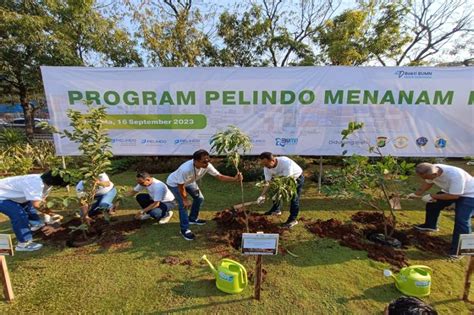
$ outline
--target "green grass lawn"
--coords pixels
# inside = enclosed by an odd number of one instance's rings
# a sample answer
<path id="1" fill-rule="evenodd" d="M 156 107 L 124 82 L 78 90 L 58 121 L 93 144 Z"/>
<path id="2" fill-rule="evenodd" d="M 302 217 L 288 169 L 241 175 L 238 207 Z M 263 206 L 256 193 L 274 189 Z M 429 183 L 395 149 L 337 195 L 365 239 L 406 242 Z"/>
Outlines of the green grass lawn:
<path id="1" fill-rule="evenodd" d="M 15 294 L 14 303 L 0 302 L 0 313 L 182 313 L 263 314 L 275 313 L 314 314 L 380 314 L 388 302 L 400 296 L 392 281 L 383 277 L 382 270 L 390 266 L 368 259 L 366 253 L 342 247 L 330 239 L 321 239 L 308 232 L 301 222 L 284 237 L 284 246 L 300 257 L 281 255 L 264 258 L 264 268 L 267 272 L 260 302 L 253 300 L 253 283 L 240 295 L 228 295 L 216 289 L 213 276 L 205 263 L 199 260 L 204 253 L 215 265 L 222 257 L 223 250 L 231 251 L 231 256 L 246 266 L 247 271 L 254 271 L 256 259 L 240 255 L 237 251 L 207 240 L 205 235 L 214 231 L 216 227 L 214 220 L 206 225 L 192 228 L 198 239 L 193 242 L 185 241 L 179 234 L 178 214 L 176 210 L 170 224 L 161 225 L 149 220 L 138 230 L 129 234 L 126 242 L 105 251 L 95 244 L 78 249 L 46 246 L 39 252 L 26 253 L 20 252 L 7 259 Z M 433 270 L 432 294 L 424 300 L 436 307 L 440 314 L 468 314 L 474 309 L 460 300 L 467 258 L 457 262 L 449 262 L 443 258 L 411 247 L 408 252 L 410 263 L 429 265 Z M 351 215 L 363 208 L 352 200 L 335 200 L 318 196 L 315 182 L 307 180 L 304 190 L 301 215 L 309 219 L 330 219 L 349 220 Z M 240 186 L 234 183 L 222 183 L 207 175 L 200 185 L 206 199 L 201 213 L 203 218 L 212 219 L 215 212 L 240 202 Z M 398 220 L 403 223 L 420 223 L 424 217 L 423 204 L 419 201 L 405 201 L 402 205 L 404 209 Z M 446 211 L 442 215 L 439 235 L 450 240 L 454 213 Z M 131 220 L 138 207 L 131 198 L 123 204 L 118 216 L 120 220 Z M 111 178 L 116 184 L 133 186 L 135 174 L 127 172 Z M 182 261 L 190 259 L 193 265 L 171 265 L 161 262 L 167 256 L 176 256 Z M 250 183 L 245 186 L 245 200 L 255 199 L 260 193 Z M 0 226 L 0 233 L 11 233 L 10 223 L 2 216 Z M 288 212 L 284 211 L 282 218 L 273 218 L 276 224 L 286 219 Z M 263 206 L 252 209 L 264 212 L 270 206 L 268 202 Z M 164 180 L 167 174 L 159 174 L 157 178 Z M 408 185 L 416 187 L 415 177 Z M 70 215 L 73 211 L 63 212 Z"/>

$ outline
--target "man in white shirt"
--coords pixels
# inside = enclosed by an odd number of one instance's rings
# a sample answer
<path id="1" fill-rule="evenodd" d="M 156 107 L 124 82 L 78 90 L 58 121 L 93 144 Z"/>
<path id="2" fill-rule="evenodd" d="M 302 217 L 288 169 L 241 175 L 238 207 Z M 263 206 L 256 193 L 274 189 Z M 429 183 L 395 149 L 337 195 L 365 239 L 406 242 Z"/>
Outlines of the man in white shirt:
<path id="1" fill-rule="evenodd" d="M 137 215 L 136 217 L 141 220 L 145 220 L 151 217 L 159 221 L 160 224 L 164 224 L 169 222 L 173 214 L 172 210 L 175 205 L 175 199 L 173 194 L 163 182 L 153 177 L 148 172 L 137 172 L 136 179 L 137 184 L 132 191 L 129 192 L 128 195 L 136 195 L 136 199 L 142 209 Z M 137 193 L 145 190 L 149 193 Z"/>
<path id="2" fill-rule="evenodd" d="M 204 197 L 199 188 L 196 182 L 198 180 L 208 173 L 221 181 L 228 182 L 240 182 L 243 178 L 241 172 L 232 177 L 220 174 L 210 162 L 210 156 L 208 152 L 204 150 L 199 150 L 193 153 L 193 159 L 184 163 L 175 171 L 169 175 L 166 182 L 178 202 L 180 218 L 180 227 L 182 236 L 187 240 L 194 240 L 195 236 L 189 228 L 189 224 L 204 225 L 206 221 L 198 218 L 201 205 L 204 200 Z M 193 199 L 192 205 L 187 198 L 188 193 Z M 192 208 L 188 217 L 188 208 Z"/>
<path id="3" fill-rule="evenodd" d="M 290 203 L 290 214 L 287 220 L 282 226 L 286 228 L 291 228 L 298 224 L 297 218 L 299 211 L 299 202 L 304 182 L 303 170 L 298 164 L 289 158 L 284 156 L 276 157 L 275 158 L 271 152 L 264 152 L 259 155 L 260 163 L 264 168 L 264 175 L 266 183 L 260 196 L 257 200 L 260 205 L 265 201 L 265 195 L 269 187 L 269 182 L 272 180 L 273 176 L 280 176 L 291 177 L 295 179 L 297 185 L 296 192 Z M 271 209 L 264 214 L 268 215 L 281 215 L 281 202 L 275 200 Z"/>
<path id="4" fill-rule="evenodd" d="M 97 187 L 94 198 L 94 202 L 89 209 L 89 205 L 84 205 L 81 209 L 83 218 L 87 218 L 99 214 L 101 210 L 111 211 L 113 207 L 113 201 L 117 193 L 116 189 L 106 173 L 101 173 L 95 182 L 96 182 Z M 76 191 L 79 198 L 81 198 L 84 193 L 84 182 L 81 180 L 76 186 Z"/>
<path id="5" fill-rule="evenodd" d="M 464 170 L 460 168 L 443 164 L 420 163 L 416 167 L 416 173 L 425 181 L 416 192 L 409 195 L 411 198 L 420 197 L 426 204 L 425 223 L 414 227 L 419 230 L 433 232 L 438 231 L 438 219 L 442 209 L 454 203 L 455 203 L 455 221 L 450 254 L 452 258 L 456 258 L 457 251 L 460 234 L 471 234 L 471 216 L 474 210 L 474 178 Z M 422 194 L 430 189 L 434 185 L 440 187 L 441 191 L 435 194 L 427 194 L 421 198 Z"/>
<path id="6" fill-rule="evenodd" d="M 42 205 L 53 186 L 59 186 L 64 187 L 68 185 L 59 175 L 52 176 L 51 170 L 43 174 L 35 174 L 5 178 L 0 180 L 0 212 L 9 217 L 18 243 L 16 247 L 16 251 L 34 251 L 42 248 L 42 244 L 34 243 L 32 233 L 40 229 L 46 230 L 44 222 L 39 216 L 37 211 L 44 211 Z"/>

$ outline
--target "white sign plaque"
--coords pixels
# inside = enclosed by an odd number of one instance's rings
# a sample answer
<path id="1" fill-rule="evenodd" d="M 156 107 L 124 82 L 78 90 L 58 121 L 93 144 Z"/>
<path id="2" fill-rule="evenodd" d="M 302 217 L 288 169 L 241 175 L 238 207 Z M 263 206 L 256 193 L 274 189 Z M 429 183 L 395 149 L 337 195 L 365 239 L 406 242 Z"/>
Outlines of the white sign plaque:
<path id="1" fill-rule="evenodd" d="M 278 248 L 279 234 L 265 234 L 261 232 L 256 233 L 242 233 L 242 253 L 245 255 L 276 255 L 278 252 Z"/>

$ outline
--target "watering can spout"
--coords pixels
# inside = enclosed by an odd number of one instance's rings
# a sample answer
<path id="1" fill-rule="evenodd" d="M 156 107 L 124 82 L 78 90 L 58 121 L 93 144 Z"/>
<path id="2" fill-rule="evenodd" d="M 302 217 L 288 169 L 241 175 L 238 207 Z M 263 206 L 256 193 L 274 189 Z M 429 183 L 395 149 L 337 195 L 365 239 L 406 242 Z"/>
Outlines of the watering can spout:
<path id="1" fill-rule="evenodd" d="M 206 261 L 209 266 L 211 269 L 214 275 L 217 277 L 217 273 L 218 275 L 217 271 L 210 261 L 207 259 L 206 255 L 204 255 L 200 258 L 205 261 Z"/>
<path id="2" fill-rule="evenodd" d="M 386 269 L 385 268 L 384 272 L 383 272 L 385 277 L 390 277 L 394 279 L 395 280 L 397 279 L 390 270 Z"/>

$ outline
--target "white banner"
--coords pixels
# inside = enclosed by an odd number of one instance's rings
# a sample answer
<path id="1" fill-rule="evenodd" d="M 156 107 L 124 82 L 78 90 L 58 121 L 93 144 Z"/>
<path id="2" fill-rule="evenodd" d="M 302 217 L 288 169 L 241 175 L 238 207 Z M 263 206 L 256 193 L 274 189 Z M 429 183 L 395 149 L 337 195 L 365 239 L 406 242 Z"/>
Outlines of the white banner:
<path id="1" fill-rule="evenodd" d="M 115 155 L 189 155 L 198 149 L 210 149 L 209 139 L 212 135 L 234 125 L 250 136 L 254 145 L 251 154 L 258 155 L 265 150 L 280 155 L 341 155 L 341 131 L 351 121 L 364 122 L 365 126 L 359 135 L 350 138 L 344 147 L 348 152 L 369 155 L 368 144 L 379 145 L 384 153 L 399 156 L 426 156 L 461 157 L 474 155 L 474 68 L 396 67 L 315 67 L 263 68 L 97 68 L 75 67 L 41 67 L 43 79 L 52 124 L 61 130 L 70 127 L 66 113 L 69 108 L 85 110 L 84 101 L 107 106 L 109 134 L 112 140 L 112 150 Z M 54 139 L 58 155 L 78 155 L 77 145 L 56 135 Z"/>

